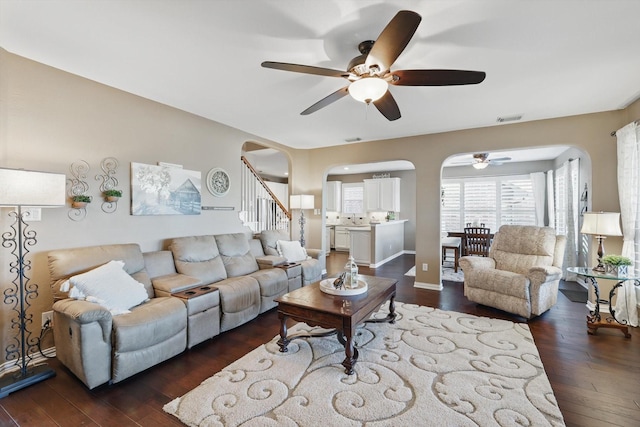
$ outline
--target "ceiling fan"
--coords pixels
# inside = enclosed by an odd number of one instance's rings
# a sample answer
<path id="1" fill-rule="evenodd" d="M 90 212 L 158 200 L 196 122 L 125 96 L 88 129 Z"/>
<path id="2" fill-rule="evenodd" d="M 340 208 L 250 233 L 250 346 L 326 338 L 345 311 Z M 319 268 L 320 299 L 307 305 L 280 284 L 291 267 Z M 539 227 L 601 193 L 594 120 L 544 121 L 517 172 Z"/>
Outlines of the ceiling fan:
<path id="1" fill-rule="evenodd" d="M 511 160 L 511 157 L 504 157 L 489 159 L 489 153 L 477 153 L 472 156 L 473 157 L 471 161 L 458 162 L 454 162 L 451 164 L 458 164 L 471 165 L 477 169 L 483 169 L 490 165 L 500 165 L 504 162 Z"/>
<path id="2" fill-rule="evenodd" d="M 302 112 L 301 115 L 308 115 L 323 108 L 349 94 L 355 99 L 368 104 L 372 103 L 390 121 L 399 119 L 401 115 L 398 105 L 388 88 L 390 84 L 396 86 L 440 86 L 477 84 L 485 80 L 486 72 L 442 69 L 420 70 L 401 70 L 391 71 L 390 68 L 405 48 L 413 36 L 421 20 L 421 16 L 413 11 L 402 10 L 389 22 L 375 41 L 369 40 L 361 42 L 358 47 L 361 54 L 351 60 L 344 71 L 312 66 L 268 61 L 261 63 L 262 67 L 294 72 L 347 79 L 349 84 L 317 102 Z"/>

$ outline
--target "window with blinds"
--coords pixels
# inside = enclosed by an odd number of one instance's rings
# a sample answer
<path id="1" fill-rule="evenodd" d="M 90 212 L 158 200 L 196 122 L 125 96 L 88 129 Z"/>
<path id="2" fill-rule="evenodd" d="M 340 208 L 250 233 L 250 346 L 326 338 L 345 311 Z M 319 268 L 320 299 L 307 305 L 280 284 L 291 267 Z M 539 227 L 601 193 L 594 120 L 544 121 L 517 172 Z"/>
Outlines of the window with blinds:
<path id="1" fill-rule="evenodd" d="M 342 186 L 342 195 L 343 197 L 342 212 L 349 214 L 360 214 L 364 213 L 364 183 L 344 183 Z"/>
<path id="2" fill-rule="evenodd" d="M 522 176 L 490 177 L 459 179 L 443 179 L 441 194 L 441 231 L 462 231 L 466 224 L 483 224 L 495 232 L 502 224 L 519 225 L 536 225 L 535 208 L 535 202 L 533 194 L 533 183 L 528 175 Z"/>

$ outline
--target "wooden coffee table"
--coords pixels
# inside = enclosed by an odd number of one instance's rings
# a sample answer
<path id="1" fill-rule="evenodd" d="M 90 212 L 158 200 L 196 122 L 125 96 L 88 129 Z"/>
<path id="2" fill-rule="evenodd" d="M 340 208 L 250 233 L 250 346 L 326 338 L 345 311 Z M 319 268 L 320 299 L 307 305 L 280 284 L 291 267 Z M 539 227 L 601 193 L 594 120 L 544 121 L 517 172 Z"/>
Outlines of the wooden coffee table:
<path id="1" fill-rule="evenodd" d="M 359 324 L 367 322 L 383 322 L 394 323 L 396 315 L 394 303 L 397 280 L 379 277 L 360 275 L 360 279 L 367 281 L 368 289 L 366 293 L 354 296 L 339 296 L 327 294 L 320 290 L 319 282 L 300 288 L 275 299 L 278 304 L 278 316 L 281 321 L 279 345 L 281 352 L 287 352 L 289 343 L 292 339 L 324 336 L 338 334 L 338 338 L 345 348 L 346 356 L 342 364 L 345 368 L 345 373 L 349 375 L 354 373 L 353 368 L 358 358 L 358 352 L 354 345 L 353 339 L 356 333 L 356 328 Z M 311 326 L 318 326 L 333 330 L 328 332 L 315 334 L 299 334 L 292 336 L 287 336 L 287 320 L 290 318 L 297 321 L 304 322 Z M 389 313 L 387 317 L 382 319 L 368 319 L 386 300 L 389 300 Z"/>

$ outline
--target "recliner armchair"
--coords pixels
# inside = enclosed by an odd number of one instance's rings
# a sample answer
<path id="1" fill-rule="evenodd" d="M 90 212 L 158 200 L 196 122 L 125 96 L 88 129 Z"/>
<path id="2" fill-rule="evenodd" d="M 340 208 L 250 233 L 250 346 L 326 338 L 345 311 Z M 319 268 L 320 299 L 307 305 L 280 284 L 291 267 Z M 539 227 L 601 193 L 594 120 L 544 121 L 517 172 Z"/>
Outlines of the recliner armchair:
<path id="1" fill-rule="evenodd" d="M 562 273 L 562 266 L 566 241 L 566 237 L 561 235 L 556 236 L 554 228 L 548 227 L 503 225 L 495 235 L 490 250 L 488 257 L 463 256 L 459 262 L 464 274 L 464 294 L 469 300 L 516 314 L 529 319 L 542 314 L 556 304 L 559 284 Z"/>

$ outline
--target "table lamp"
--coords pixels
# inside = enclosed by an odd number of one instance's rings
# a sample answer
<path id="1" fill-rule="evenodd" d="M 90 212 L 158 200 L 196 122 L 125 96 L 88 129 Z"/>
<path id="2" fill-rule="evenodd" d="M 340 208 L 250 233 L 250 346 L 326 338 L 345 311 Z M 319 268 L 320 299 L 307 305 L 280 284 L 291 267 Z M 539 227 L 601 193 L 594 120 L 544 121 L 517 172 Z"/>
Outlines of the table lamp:
<path id="1" fill-rule="evenodd" d="M 605 253 L 604 249 L 603 240 L 608 236 L 622 236 L 620 225 L 620 213 L 604 212 L 587 212 L 583 214 L 583 224 L 581 230 L 581 234 L 593 235 L 598 241 L 598 249 L 597 253 L 598 257 L 598 265 L 591 269 L 594 271 L 604 273 L 605 269 L 602 263 L 602 259 Z"/>
<path id="2" fill-rule="evenodd" d="M 5 349 L 5 357 L 8 362 L 15 361 L 9 371 L 0 380 L 0 398 L 33 384 L 54 376 L 55 372 L 45 364 L 29 366 L 33 359 L 33 354 L 39 349 L 39 337 L 33 337 L 28 327 L 33 321 L 33 315 L 28 312 L 31 303 L 38 295 L 38 285 L 29 283 L 28 272 L 31 268 L 31 261 L 26 258 L 29 252 L 29 248 L 37 243 L 35 230 L 29 230 L 27 221 L 30 211 L 23 211 L 22 207 L 50 207 L 65 205 L 65 192 L 66 176 L 62 174 L 0 168 L 0 207 L 4 206 L 18 208 L 8 214 L 15 219 L 10 226 L 10 230 L 2 233 L 2 246 L 11 250 L 15 260 L 9 263 L 9 271 L 16 275 L 9 287 L 4 290 L 4 304 L 8 305 L 15 313 L 15 317 L 11 320 L 10 325 L 15 334 Z"/>
<path id="3" fill-rule="evenodd" d="M 304 226 L 306 222 L 304 215 L 304 209 L 314 209 L 314 195 L 290 195 L 290 209 L 300 209 L 300 216 L 299 220 L 300 228 L 300 243 L 303 248 L 305 246 L 304 231 Z"/>

